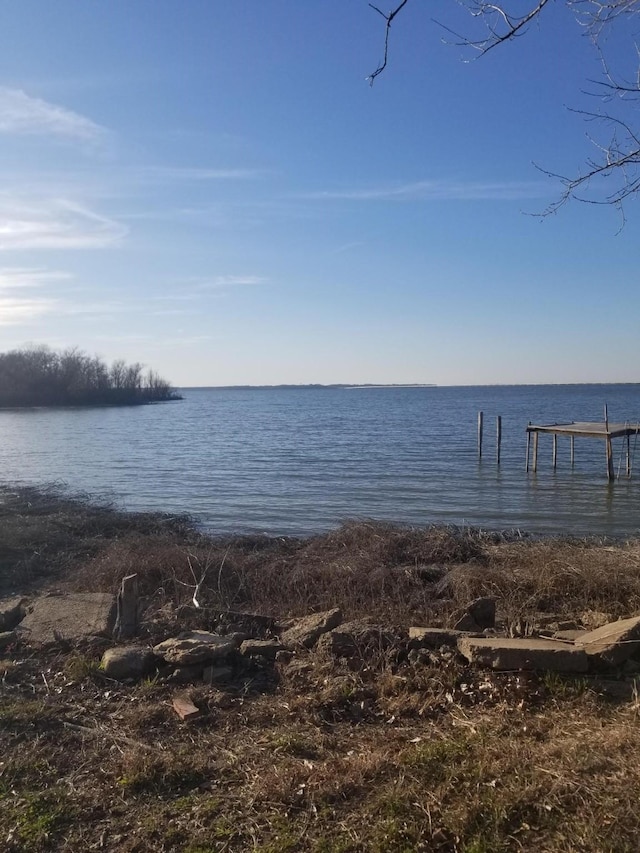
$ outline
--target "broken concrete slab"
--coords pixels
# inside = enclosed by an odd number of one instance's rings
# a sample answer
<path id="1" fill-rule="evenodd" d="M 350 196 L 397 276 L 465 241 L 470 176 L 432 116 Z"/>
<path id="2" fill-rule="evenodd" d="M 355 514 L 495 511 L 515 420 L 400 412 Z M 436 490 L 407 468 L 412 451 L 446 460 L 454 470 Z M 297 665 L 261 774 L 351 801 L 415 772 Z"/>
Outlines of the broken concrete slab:
<path id="1" fill-rule="evenodd" d="M 348 658 L 359 657 L 367 657 L 375 653 L 406 642 L 406 634 L 399 635 L 397 631 L 365 619 L 361 619 L 341 624 L 338 628 L 324 634 L 320 637 L 316 645 L 318 650 L 336 657 Z"/>
<path id="2" fill-rule="evenodd" d="M 10 631 L 17 626 L 26 614 L 27 599 L 21 596 L 16 596 L 9 598 L 0 600 L 0 632 Z"/>
<path id="3" fill-rule="evenodd" d="M 139 608 L 138 587 L 137 574 L 132 574 L 124 577 L 117 597 L 117 615 L 114 630 L 114 636 L 120 640 L 130 639 L 136 636 L 138 630 Z"/>
<path id="4" fill-rule="evenodd" d="M 150 649 L 138 646 L 124 646 L 110 649 L 105 652 L 102 658 L 101 665 L 104 672 L 108 677 L 123 681 L 130 679 L 138 680 L 153 671 L 156 659 Z"/>
<path id="5" fill-rule="evenodd" d="M 286 648 L 280 641 L 276 640 L 247 639 L 241 642 L 240 649 L 240 653 L 244 656 L 249 657 L 254 656 L 258 656 L 266 658 L 270 660 L 275 660 L 277 653 L 284 650 Z"/>
<path id="6" fill-rule="evenodd" d="M 115 621 L 116 611 L 116 599 L 111 593 L 70 593 L 43 596 L 35 599 L 28 606 L 26 615 L 16 630 L 20 639 L 24 642 L 35 645 L 46 644 L 62 640 L 75 641 L 93 636 L 111 637 Z"/>
<path id="7" fill-rule="evenodd" d="M 559 630 L 553 633 L 552 638 L 556 640 L 573 643 L 587 633 L 584 629 L 566 629 L 562 630 Z"/>
<path id="8" fill-rule="evenodd" d="M 465 612 L 461 618 L 457 620 L 454 626 L 454 630 L 461 632 L 474 633 L 478 633 L 482 631 L 479 625 L 470 613 Z"/>
<path id="9" fill-rule="evenodd" d="M 634 654 L 640 647 L 640 616 L 610 622 L 594 630 L 585 633 L 576 639 L 575 645 L 583 650 L 590 656 L 594 656 L 610 666 L 618 666 Z"/>
<path id="10" fill-rule="evenodd" d="M 169 639 L 155 646 L 153 652 L 168 662 L 181 665 L 188 665 L 200 663 L 212 663 L 226 659 L 231 654 L 237 650 L 238 645 L 235 638 L 213 634 L 206 631 L 196 630 L 182 633 L 175 638 Z"/>
<path id="11" fill-rule="evenodd" d="M 489 596 L 485 596 L 474 599 L 467 607 L 466 611 L 480 629 L 495 628 L 496 612 L 496 599 Z"/>
<path id="12" fill-rule="evenodd" d="M 457 647 L 457 642 L 460 637 L 466 635 L 462 632 L 454 629 L 413 626 L 409 628 L 409 649 L 429 648 L 433 649 L 437 649 L 443 646 Z"/>
<path id="13" fill-rule="evenodd" d="M 472 664 L 496 670 L 532 670 L 575 673 L 583 673 L 589 669 L 589 658 L 584 650 L 558 641 L 536 638 L 513 639 L 509 638 L 483 638 L 461 637 L 457 643 L 459 652 Z"/>
<path id="14" fill-rule="evenodd" d="M 331 610 L 311 615 L 298 620 L 294 625 L 283 633 L 280 639 L 284 646 L 291 649 L 301 646 L 308 648 L 313 647 L 321 635 L 336 628 L 342 621 L 342 613 L 337 607 Z"/>

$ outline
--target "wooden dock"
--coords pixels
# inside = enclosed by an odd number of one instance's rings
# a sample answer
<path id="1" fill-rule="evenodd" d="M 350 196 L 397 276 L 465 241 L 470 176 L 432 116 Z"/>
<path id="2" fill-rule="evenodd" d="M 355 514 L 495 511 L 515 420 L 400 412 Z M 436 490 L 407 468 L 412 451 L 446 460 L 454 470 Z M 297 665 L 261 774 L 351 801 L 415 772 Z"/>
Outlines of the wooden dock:
<path id="1" fill-rule="evenodd" d="M 540 425 L 528 424 L 527 429 L 526 470 L 529 471 L 531 438 L 533 434 L 533 452 L 532 471 L 537 471 L 538 438 L 541 433 L 547 433 L 553 436 L 552 464 L 555 470 L 557 463 L 557 444 L 558 436 L 569 436 L 571 441 L 571 464 L 574 464 L 575 456 L 574 445 L 575 437 L 597 438 L 605 440 L 606 452 L 607 476 L 610 481 L 615 479 L 613 460 L 612 438 L 626 438 L 626 476 L 630 477 L 632 460 L 631 455 L 630 436 L 640 434 L 640 421 L 619 423 L 609 423 L 607 411 L 605 406 L 605 420 L 601 422 L 579 422 L 557 423 Z"/>

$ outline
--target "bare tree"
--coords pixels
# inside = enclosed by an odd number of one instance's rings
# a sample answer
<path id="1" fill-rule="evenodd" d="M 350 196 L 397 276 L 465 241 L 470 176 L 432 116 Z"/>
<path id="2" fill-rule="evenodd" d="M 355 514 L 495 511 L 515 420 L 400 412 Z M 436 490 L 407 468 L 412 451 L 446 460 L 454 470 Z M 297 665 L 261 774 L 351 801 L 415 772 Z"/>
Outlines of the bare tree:
<path id="1" fill-rule="evenodd" d="M 592 88 L 590 92 L 600 102 L 594 110 L 573 109 L 597 129 L 589 137 L 595 152 L 574 175 L 564 175 L 539 167 L 546 174 L 558 179 L 563 187 L 560 195 L 544 213 L 551 213 L 571 199 L 594 204 L 613 205 L 621 210 L 624 201 L 640 192 L 640 116 L 637 109 L 640 104 L 640 48 L 634 41 L 631 20 L 640 14 L 640 0 L 564 0 L 564 4 L 574 15 L 578 32 L 589 38 L 601 65 L 601 79 L 588 81 Z M 546 0 L 487 2 L 483 0 L 457 0 L 468 11 L 470 18 L 470 31 L 466 33 L 455 32 L 443 21 L 436 22 L 447 34 L 445 41 L 455 44 L 475 57 L 480 57 L 492 50 L 523 35 L 531 25 L 543 15 L 557 14 L 558 5 Z M 629 39 L 635 52 L 636 61 L 632 69 L 620 71 L 615 65 L 614 56 L 608 54 L 607 36 L 615 34 Z M 395 18 L 410 2 L 404 0 L 387 13 L 370 4 L 386 21 L 383 60 L 368 79 L 371 84 L 387 68 L 390 28 Z"/>

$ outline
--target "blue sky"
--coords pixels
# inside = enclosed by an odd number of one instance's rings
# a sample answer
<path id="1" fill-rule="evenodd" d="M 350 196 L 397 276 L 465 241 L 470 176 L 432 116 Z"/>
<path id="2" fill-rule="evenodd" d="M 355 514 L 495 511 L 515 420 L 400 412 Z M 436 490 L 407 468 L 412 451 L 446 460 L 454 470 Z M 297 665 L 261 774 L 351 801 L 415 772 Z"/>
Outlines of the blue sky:
<path id="1" fill-rule="evenodd" d="M 468 30 L 468 22 L 454 0 L 411 0 L 392 27 L 389 66 L 371 89 L 365 79 L 381 59 L 384 21 L 362 0 L 232 0 L 108 0 L 25 0 L 0 5 L 0 350 L 39 342 L 147 364 L 178 385 L 204 385 L 333 382 L 431 382 L 441 384 L 638 381 L 638 215 L 630 201 L 625 228 L 609 208 L 572 203 L 544 220 L 532 216 L 559 195 L 559 185 L 533 166 L 573 173 L 592 152 L 588 126 L 566 107 L 594 107 L 580 92 L 599 69 L 588 43 L 562 6 L 555 5 L 526 36 L 471 63 L 459 47 L 445 44 L 433 17 Z"/>

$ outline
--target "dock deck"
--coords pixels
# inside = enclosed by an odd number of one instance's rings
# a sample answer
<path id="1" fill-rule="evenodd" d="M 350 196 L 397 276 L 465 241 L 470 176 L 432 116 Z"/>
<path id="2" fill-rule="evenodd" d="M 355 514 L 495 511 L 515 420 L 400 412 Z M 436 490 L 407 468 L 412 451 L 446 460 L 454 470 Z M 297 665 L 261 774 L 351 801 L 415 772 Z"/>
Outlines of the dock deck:
<path id="1" fill-rule="evenodd" d="M 571 440 L 571 464 L 574 465 L 574 437 L 600 438 L 605 440 L 606 446 L 607 474 L 609 481 L 615 478 L 613 464 L 612 439 L 617 438 L 626 438 L 626 473 L 629 477 L 631 473 L 631 461 L 630 436 L 640 434 L 640 421 L 626 421 L 622 423 L 612 423 L 608 421 L 605 409 L 605 421 L 595 422 L 578 422 L 558 423 L 537 425 L 529 423 L 526 429 L 527 435 L 526 470 L 529 471 L 531 434 L 533 437 L 533 471 L 537 471 L 538 436 L 542 433 L 551 434 L 553 438 L 553 469 L 557 466 L 557 436 L 569 436 Z"/>

